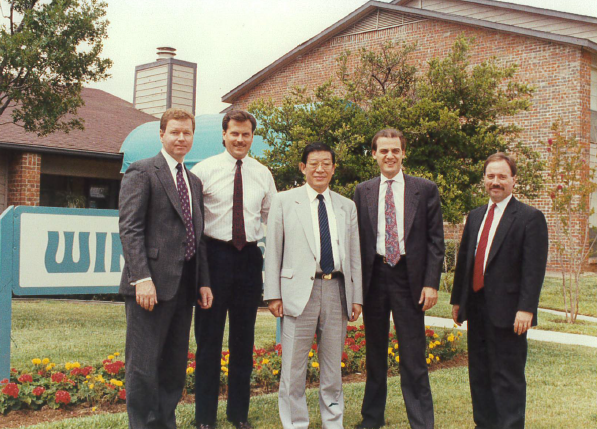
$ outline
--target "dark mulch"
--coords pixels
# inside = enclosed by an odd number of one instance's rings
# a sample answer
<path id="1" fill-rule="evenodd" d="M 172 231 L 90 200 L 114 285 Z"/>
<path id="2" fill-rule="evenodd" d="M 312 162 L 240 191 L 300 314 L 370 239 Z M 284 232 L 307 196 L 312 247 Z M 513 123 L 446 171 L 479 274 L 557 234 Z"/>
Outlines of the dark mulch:
<path id="1" fill-rule="evenodd" d="M 0 429 L 15 428 L 22 426 L 29 426 L 46 422 L 51 422 L 103 413 L 117 413 L 126 412 L 126 404 L 102 404 L 97 407 L 96 411 L 92 411 L 92 408 L 84 406 L 70 406 L 66 409 L 54 410 L 46 407 L 36 411 L 27 410 L 13 411 L 4 416 L 0 416 Z M 468 362 L 467 354 L 463 353 L 458 355 L 452 360 L 435 364 L 429 369 L 432 371 L 462 366 L 466 366 Z M 356 373 L 344 377 L 342 382 L 347 383 L 365 382 L 366 376 L 364 373 Z M 271 389 L 265 389 L 261 388 L 252 390 L 252 396 L 255 396 L 276 391 Z M 187 395 L 180 401 L 183 403 L 194 403 L 194 395 Z M 319 383 L 310 383 L 308 387 L 317 387 Z M 227 395 L 223 394 L 219 399 L 225 399 Z"/>

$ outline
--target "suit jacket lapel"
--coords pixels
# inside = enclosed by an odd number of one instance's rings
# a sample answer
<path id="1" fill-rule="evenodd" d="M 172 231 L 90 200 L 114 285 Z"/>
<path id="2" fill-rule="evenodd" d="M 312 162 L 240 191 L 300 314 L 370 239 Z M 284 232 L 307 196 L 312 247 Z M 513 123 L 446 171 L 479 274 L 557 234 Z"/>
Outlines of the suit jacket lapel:
<path id="1" fill-rule="evenodd" d="M 305 185 L 298 192 L 295 200 L 296 204 L 295 208 L 300 222 L 304 230 L 308 243 L 313 255 L 316 255 L 314 233 L 312 221 L 312 215 L 310 205 L 310 203 Z"/>
<path id="2" fill-rule="evenodd" d="M 379 201 L 380 185 L 381 181 L 380 177 L 376 177 L 370 184 L 367 188 L 367 195 L 366 195 L 368 206 L 368 210 L 374 237 L 377 237 L 378 221 L 378 209 Z"/>
<path id="3" fill-rule="evenodd" d="M 192 178 L 192 175 L 186 167 L 185 168 L 189 181 L 191 198 L 192 200 L 192 215 L 196 236 L 201 236 L 196 232 L 202 230 L 203 217 L 201 212 L 200 201 L 202 197 L 200 194 L 199 187 L 196 179 Z M 199 237 L 197 237 L 197 241 L 199 241 Z"/>
<path id="4" fill-rule="evenodd" d="M 418 206 L 419 200 L 419 190 L 417 186 L 415 181 L 411 180 L 410 176 L 404 174 L 404 179 L 405 183 L 404 188 L 404 242 L 406 243 L 413 223 Z"/>
<path id="5" fill-rule="evenodd" d="M 184 219 L 180 202 L 180 198 L 177 190 L 172 176 L 167 163 L 165 159 L 160 152 L 155 158 L 156 175 L 162 184 L 165 190 L 167 196 L 184 223 Z"/>
<path id="6" fill-rule="evenodd" d="M 487 268 L 497 253 L 509 229 L 516 217 L 517 209 L 517 201 L 513 196 L 512 198 L 506 207 L 504 212 L 501 218 L 493 239 L 487 261 L 486 266 Z"/>
<path id="7" fill-rule="evenodd" d="M 346 216 L 345 207 L 341 200 L 339 195 L 334 192 L 330 191 L 332 201 L 332 205 L 334 213 L 336 220 L 336 229 L 338 234 L 339 244 L 339 249 L 344 249 L 346 236 L 346 231 L 348 227 L 346 221 Z M 345 253 L 340 250 L 341 254 Z"/>

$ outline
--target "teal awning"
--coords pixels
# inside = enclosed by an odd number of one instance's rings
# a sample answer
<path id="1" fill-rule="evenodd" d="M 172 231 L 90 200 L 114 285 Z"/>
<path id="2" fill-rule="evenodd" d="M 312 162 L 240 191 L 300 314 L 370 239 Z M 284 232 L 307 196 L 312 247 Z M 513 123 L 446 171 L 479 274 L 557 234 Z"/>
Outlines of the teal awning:
<path id="1" fill-rule="evenodd" d="M 222 144 L 222 119 L 224 114 L 197 115 L 193 146 L 190 152 L 185 158 L 185 165 L 190 169 L 197 163 L 209 157 L 220 153 L 225 150 Z M 162 146 L 159 137 L 159 121 L 153 121 L 139 126 L 128 135 L 121 146 L 120 152 L 124 154 L 121 173 L 125 172 L 131 163 L 143 159 L 153 157 L 161 150 Z M 268 147 L 260 136 L 254 136 L 250 154 L 254 156 L 261 156 Z"/>

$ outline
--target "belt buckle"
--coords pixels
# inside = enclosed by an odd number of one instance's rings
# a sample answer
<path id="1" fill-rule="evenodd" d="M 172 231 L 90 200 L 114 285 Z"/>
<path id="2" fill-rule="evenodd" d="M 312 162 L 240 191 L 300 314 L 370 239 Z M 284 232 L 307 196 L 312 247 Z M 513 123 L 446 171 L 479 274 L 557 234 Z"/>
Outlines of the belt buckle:
<path id="1" fill-rule="evenodd" d="M 322 279 L 327 280 L 331 280 L 332 278 L 332 273 L 328 274 L 322 274 Z"/>

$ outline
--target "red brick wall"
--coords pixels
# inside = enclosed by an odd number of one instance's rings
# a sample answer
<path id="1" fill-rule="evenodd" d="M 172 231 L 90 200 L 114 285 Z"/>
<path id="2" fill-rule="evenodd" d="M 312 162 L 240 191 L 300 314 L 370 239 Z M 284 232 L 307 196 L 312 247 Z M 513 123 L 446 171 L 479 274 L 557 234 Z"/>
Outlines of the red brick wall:
<path id="1" fill-rule="evenodd" d="M 502 65 L 515 64 L 519 66 L 516 79 L 534 85 L 533 105 L 531 109 L 516 116 L 513 121 L 523 128 L 521 137 L 524 142 L 542 153 L 544 160 L 547 155 L 542 145 L 550 136 L 550 126 L 561 116 L 568 125 L 568 131 L 587 145 L 587 163 L 590 131 L 589 93 L 590 87 L 590 54 L 579 47 L 564 45 L 537 39 L 435 20 L 429 20 L 398 27 L 356 35 L 333 38 L 283 68 L 235 101 L 235 107 L 245 108 L 254 100 L 261 98 L 272 98 L 278 105 L 293 86 L 300 85 L 312 89 L 336 74 L 336 57 L 348 49 L 355 54 L 361 46 L 372 50 L 389 40 L 398 43 L 417 43 L 416 51 L 411 55 L 420 70 L 425 70 L 428 59 L 446 55 L 460 33 L 476 39 L 471 50 L 471 63 L 476 64 L 495 56 Z M 545 191 L 541 196 L 529 203 L 544 211 L 553 234 L 554 216 L 551 212 L 551 200 Z M 550 256 L 550 268 L 555 268 L 556 261 Z M 358 55 L 353 55 L 354 62 Z"/>
<path id="2" fill-rule="evenodd" d="M 39 206 L 40 194 L 41 155 L 33 153 L 17 152 L 13 152 L 9 165 L 8 194 L 8 205 Z"/>

